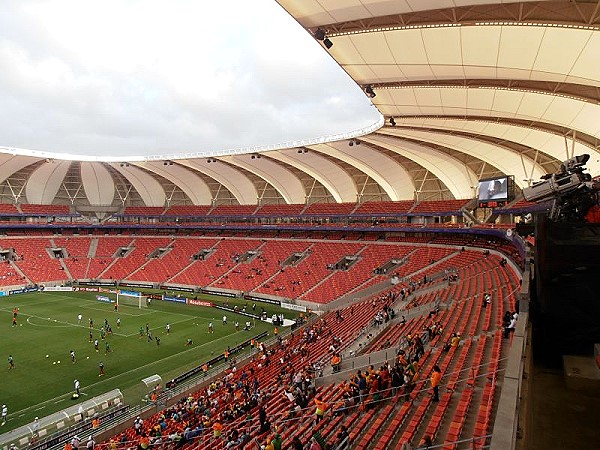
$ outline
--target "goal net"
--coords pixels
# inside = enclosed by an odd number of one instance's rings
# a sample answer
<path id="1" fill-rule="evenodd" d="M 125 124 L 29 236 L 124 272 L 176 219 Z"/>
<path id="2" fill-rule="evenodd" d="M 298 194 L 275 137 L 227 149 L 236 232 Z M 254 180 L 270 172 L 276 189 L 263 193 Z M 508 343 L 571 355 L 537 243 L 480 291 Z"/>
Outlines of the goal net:
<path id="1" fill-rule="evenodd" d="M 138 307 L 140 309 L 147 307 L 147 297 L 142 295 L 141 293 L 135 292 L 128 292 L 122 291 L 117 293 L 116 301 L 118 306 L 122 305 Z"/>

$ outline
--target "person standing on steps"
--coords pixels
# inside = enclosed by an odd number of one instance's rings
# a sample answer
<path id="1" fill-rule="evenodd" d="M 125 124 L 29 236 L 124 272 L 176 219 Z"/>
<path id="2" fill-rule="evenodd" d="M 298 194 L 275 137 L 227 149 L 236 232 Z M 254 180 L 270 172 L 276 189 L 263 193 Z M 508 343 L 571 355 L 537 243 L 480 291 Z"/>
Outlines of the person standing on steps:
<path id="1" fill-rule="evenodd" d="M 430 379 L 433 391 L 433 401 L 438 403 L 439 399 L 439 387 L 441 380 L 442 376 L 441 371 L 438 365 L 435 365 L 433 368 L 432 374 Z"/>

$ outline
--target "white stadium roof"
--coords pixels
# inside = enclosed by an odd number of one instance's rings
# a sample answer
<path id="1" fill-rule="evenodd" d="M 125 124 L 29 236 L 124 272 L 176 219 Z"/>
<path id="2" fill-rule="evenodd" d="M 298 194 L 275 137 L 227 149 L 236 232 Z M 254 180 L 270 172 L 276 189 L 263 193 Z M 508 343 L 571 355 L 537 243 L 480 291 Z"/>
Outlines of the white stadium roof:
<path id="1" fill-rule="evenodd" d="M 599 2 L 574 1 L 426 0 L 276 0 L 306 31 L 308 39 L 317 38 L 336 63 L 364 90 L 371 92 L 371 101 L 383 117 L 371 126 L 339 135 L 260 148 L 250 141 L 244 150 L 216 152 L 211 156 L 186 153 L 143 157 L 125 162 L 113 157 L 110 161 L 0 147 L 0 183 L 1 202 L 70 203 L 91 207 L 116 205 L 229 204 L 332 202 L 412 199 L 418 190 L 421 199 L 471 198 L 479 178 L 511 174 L 521 189 L 545 173 L 557 171 L 560 162 L 583 152 L 592 155 L 587 166 L 593 176 L 600 175 L 600 10 Z"/>

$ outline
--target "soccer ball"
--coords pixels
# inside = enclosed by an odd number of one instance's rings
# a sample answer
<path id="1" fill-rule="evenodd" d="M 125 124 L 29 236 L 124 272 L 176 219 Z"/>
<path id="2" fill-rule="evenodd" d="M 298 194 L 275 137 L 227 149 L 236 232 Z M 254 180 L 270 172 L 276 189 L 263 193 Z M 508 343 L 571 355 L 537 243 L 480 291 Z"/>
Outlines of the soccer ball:
<path id="1" fill-rule="evenodd" d="M 46 358 L 49 358 L 49 355 L 47 353 Z"/>
<path id="2" fill-rule="evenodd" d="M 56 364 L 60 364 L 60 360 L 56 362 L 58 363 Z"/>
<path id="3" fill-rule="evenodd" d="M 88 355 L 86 359 L 89 359 L 89 357 Z"/>
<path id="4" fill-rule="evenodd" d="M 54 365 L 57 363 L 54 361 L 53 364 Z"/>

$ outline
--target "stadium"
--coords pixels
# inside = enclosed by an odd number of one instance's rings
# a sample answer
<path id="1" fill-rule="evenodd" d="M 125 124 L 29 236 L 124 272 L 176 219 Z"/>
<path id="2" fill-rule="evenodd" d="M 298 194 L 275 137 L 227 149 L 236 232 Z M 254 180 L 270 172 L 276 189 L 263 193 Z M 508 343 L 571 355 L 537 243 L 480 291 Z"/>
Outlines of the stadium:
<path id="1" fill-rule="evenodd" d="M 176 150 L 137 157 L 74 155 L 69 151 L 29 150 L 23 145 L 0 147 L 0 344 L 7 366 L 0 388 L 2 449 L 247 449 L 496 449 L 589 448 L 598 442 L 596 402 L 600 396 L 599 309 L 594 294 L 600 267 L 594 256 L 598 247 L 600 152 L 600 3 L 594 1 L 408 0 L 277 0 L 274 4 L 365 98 L 376 118 L 364 126 L 303 138 L 291 137 L 283 144 L 248 142 L 236 149 L 202 151 Z M 328 111 L 317 111 L 326 125 Z"/>

